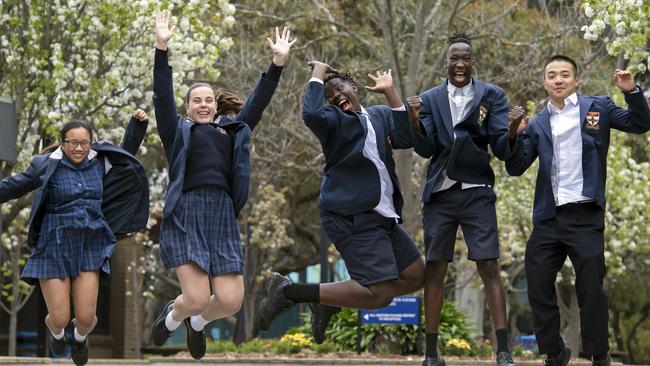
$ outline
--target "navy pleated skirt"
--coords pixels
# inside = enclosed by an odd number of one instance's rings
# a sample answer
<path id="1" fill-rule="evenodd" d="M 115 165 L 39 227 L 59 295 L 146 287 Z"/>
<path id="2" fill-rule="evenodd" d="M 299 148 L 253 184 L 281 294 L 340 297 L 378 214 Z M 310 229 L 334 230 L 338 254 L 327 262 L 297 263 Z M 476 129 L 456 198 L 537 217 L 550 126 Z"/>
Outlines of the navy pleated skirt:
<path id="1" fill-rule="evenodd" d="M 160 246 L 161 257 L 166 269 L 174 268 L 187 263 L 194 262 L 211 277 L 232 273 L 243 274 L 243 255 L 239 232 L 232 202 L 230 195 L 222 189 L 213 187 L 200 187 L 187 192 L 183 192 L 179 200 L 177 210 L 163 220 L 161 231 Z"/>

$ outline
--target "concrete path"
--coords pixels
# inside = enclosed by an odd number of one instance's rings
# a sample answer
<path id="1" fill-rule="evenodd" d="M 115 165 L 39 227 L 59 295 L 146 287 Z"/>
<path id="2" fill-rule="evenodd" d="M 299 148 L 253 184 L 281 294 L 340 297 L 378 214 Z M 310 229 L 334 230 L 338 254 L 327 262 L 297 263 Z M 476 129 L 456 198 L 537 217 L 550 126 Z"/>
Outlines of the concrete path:
<path id="1" fill-rule="evenodd" d="M 398 366 L 405 365 L 421 365 L 422 359 L 418 357 L 406 357 L 398 359 L 323 359 L 305 358 L 301 359 L 295 358 L 241 358 L 207 357 L 198 361 L 186 358 L 168 357 L 158 357 L 145 360 L 125 359 L 89 359 L 88 366 L 140 366 L 198 366 L 224 366 L 228 365 L 249 366 L 271 365 L 276 366 L 297 366 L 301 365 L 322 366 L 367 365 Z M 0 357 L 0 365 L 31 365 L 35 366 L 42 365 L 74 365 L 70 359 L 33 358 Z M 462 359 L 447 359 L 448 366 L 494 366 L 494 361 L 488 360 Z M 542 360 L 517 361 L 518 366 L 543 366 Z M 591 362 L 581 359 L 572 359 L 568 366 L 591 366 Z M 614 366 L 623 366 L 619 363 L 613 363 Z"/>

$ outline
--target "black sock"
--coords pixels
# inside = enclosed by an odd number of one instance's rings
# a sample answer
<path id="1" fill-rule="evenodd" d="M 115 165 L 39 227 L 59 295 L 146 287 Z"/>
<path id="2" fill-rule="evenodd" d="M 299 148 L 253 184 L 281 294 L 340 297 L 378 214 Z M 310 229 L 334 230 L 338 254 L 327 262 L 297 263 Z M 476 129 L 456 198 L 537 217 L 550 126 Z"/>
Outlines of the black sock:
<path id="1" fill-rule="evenodd" d="M 508 334 L 506 329 L 498 329 L 500 330 L 496 330 L 497 348 L 497 352 L 509 352 L 508 338 Z"/>
<path id="2" fill-rule="evenodd" d="M 425 338 L 426 336 L 426 346 L 425 357 L 428 358 L 434 358 L 438 357 L 437 344 L 438 337 L 438 333 L 426 333 Z"/>
<path id="3" fill-rule="evenodd" d="M 290 284 L 285 288 L 284 292 L 285 298 L 294 302 L 295 303 L 320 303 L 319 284 Z"/>
<path id="4" fill-rule="evenodd" d="M 593 362 L 594 361 L 601 361 L 606 359 L 608 354 L 607 352 L 596 355 L 592 355 Z"/>

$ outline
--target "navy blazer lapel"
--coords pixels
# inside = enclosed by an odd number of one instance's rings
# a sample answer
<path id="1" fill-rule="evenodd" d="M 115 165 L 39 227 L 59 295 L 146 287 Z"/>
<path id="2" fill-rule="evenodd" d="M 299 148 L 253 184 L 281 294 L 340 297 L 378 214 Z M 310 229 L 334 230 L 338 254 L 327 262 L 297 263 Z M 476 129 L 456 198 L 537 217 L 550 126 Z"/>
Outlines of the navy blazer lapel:
<path id="1" fill-rule="evenodd" d="M 49 158 L 48 160 L 48 164 L 43 180 L 44 184 L 46 184 L 49 180 L 53 174 L 60 160 L 60 159 Z"/>
<path id="2" fill-rule="evenodd" d="M 552 143 L 553 139 L 552 138 L 552 133 L 550 123 L 550 114 L 548 108 L 548 106 L 545 106 L 541 113 L 539 115 L 539 124 L 542 130 L 551 143 Z"/>
<path id="3" fill-rule="evenodd" d="M 585 126 L 584 122 L 586 118 L 586 115 L 590 108 L 593 102 L 593 98 L 587 97 L 581 96 L 583 95 L 578 95 L 578 100 L 580 108 L 580 117 L 581 131 L 585 130 Z"/>
<path id="4" fill-rule="evenodd" d="M 190 131 L 192 126 L 192 122 L 189 120 L 185 118 L 183 118 L 183 122 L 181 128 L 182 128 L 182 132 L 183 144 L 187 150 L 188 148 L 189 150 L 189 143 Z"/>
<path id="5" fill-rule="evenodd" d="M 447 88 L 447 83 L 445 83 L 435 96 L 435 100 L 438 105 L 438 109 L 443 117 L 443 123 L 448 132 L 449 136 L 454 136 L 453 125 L 453 121 L 450 109 Z M 434 117 L 434 122 L 435 120 L 435 114 Z"/>
<path id="6" fill-rule="evenodd" d="M 464 117 L 463 121 L 473 114 L 473 111 L 480 106 L 480 102 L 485 92 L 486 87 L 484 83 L 480 80 L 472 79 L 474 83 L 474 96 L 472 101 L 472 105 Z"/>

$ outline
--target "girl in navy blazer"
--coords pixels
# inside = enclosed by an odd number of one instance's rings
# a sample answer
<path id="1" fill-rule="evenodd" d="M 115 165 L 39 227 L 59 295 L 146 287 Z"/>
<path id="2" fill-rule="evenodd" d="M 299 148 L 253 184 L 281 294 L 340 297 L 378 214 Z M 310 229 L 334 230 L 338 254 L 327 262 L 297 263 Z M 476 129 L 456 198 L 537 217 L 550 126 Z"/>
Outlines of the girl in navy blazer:
<path id="1" fill-rule="evenodd" d="M 259 121 L 275 90 L 285 61 L 294 42 L 289 42 L 290 32 L 285 28 L 281 35 L 276 27 L 276 42 L 267 39 L 273 54 L 273 63 L 260 79 L 254 91 L 235 116 L 219 115 L 214 91 L 209 84 L 200 83 L 190 86 L 185 100 L 187 117 L 178 115 L 175 103 L 171 68 L 168 63 L 167 44 L 173 33 L 169 26 L 169 13 L 161 12 L 156 17 L 156 33 L 157 39 L 154 68 L 154 100 L 158 129 L 169 164 L 169 184 L 165 203 L 161 233 L 161 257 L 166 268 L 174 268 L 179 280 L 182 294 L 168 304 L 156 320 L 152 332 L 152 342 L 161 347 L 173 331 L 184 321 L 186 330 L 188 350 L 194 359 L 201 359 L 205 353 L 205 325 L 211 321 L 237 313 L 241 306 L 244 294 L 243 274 L 243 256 L 236 219 L 248 196 L 250 169 L 248 146 L 252 130 Z"/>
<path id="2" fill-rule="evenodd" d="M 115 235 L 144 229 L 148 215 L 148 183 L 143 167 L 134 157 L 146 131 L 148 119 L 145 111 L 137 110 L 133 115 L 120 148 L 108 143 L 92 143 L 92 130 L 85 122 L 77 120 L 66 123 L 61 130 L 59 143 L 46 149 L 47 153 L 35 156 L 26 171 L 0 181 L 0 203 L 15 199 L 35 190 L 29 226 L 28 242 L 32 251 L 20 278 L 31 284 L 39 283 L 48 311 L 45 322 L 49 330 L 48 337 L 52 351 L 59 355 L 64 354 L 66 341 L 63 331 L 70 319 L 70 298 L 71 294 L 75 313 L 73 338 L 70 342 L 72 347 L 72 357 L 75 364 L 82 365 L 87 362 L 89 346 L 87 336 L 97 323 L 96 310 L 100 274 L 110 274 L 109 260 L 116 242 Z"/>

